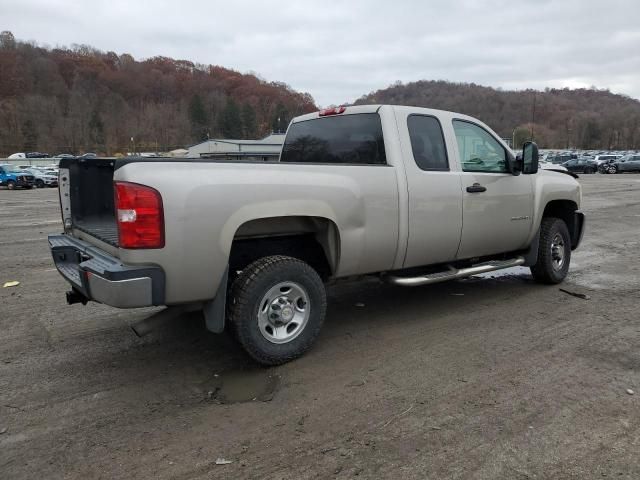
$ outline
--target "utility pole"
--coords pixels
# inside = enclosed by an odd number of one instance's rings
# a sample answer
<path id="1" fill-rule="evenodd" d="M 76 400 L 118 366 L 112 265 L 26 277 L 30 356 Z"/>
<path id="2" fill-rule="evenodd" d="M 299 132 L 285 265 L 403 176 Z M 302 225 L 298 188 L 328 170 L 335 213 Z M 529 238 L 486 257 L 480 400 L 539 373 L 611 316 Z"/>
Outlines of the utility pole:
<path id="1" fill-rule="evenodd" d="M 536 98 L 536 92 L 534 89 L 533 98 L 532 114 L 531 129 L 531 141 L 534 141 L 534 130 L 535 118 Z"/>

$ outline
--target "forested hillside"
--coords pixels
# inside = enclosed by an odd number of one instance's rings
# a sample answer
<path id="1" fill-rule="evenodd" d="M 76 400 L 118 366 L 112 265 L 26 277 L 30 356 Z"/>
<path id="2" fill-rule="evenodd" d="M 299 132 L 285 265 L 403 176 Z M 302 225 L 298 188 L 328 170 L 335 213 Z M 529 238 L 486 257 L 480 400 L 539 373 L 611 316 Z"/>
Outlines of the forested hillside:
<path id="1" fill-rule="evenodd" d="M 520 144 L 529 138 L 532 125 L 535 139 L 542 147 L 551 148 L 616 149 L 640 149 L 640 102 L 635 99 L 601 90 L 591 89 L 547 89 L 543 91 L 506 91 L 477 85 L 442 81 L 419 81 L 406 84 L 399 83 L 360 98 L 356 103 L 387 103 L 420 106 L 454 111 L 467 114 L 481 119 L 505 138 L 512 138 L 515 129 L 516 144 Z"/>
<path id="2" fill-rule="evenodd" d="M 183 146 L 208 137 L 258 138 L 272 131 L 285 129 L 291 117 L 316 109 L 312 96 L 294 91 L 284 83 L 268 82 L 257 77 L 216 66 L 195 64 L 189 61 L 158 57 L 137 61 L 130 55 L 99 51 L 88 46 L 49 49 L 16 40 L 9 31 L 0 33 L 0 157 L 14 152 L 41 151 L 53 154 L 93 152 L 112 155 L 129 151 L 164 151 Z"/>
<path id="3" fill-rule="evenodd" d="M 16 152 L 41 151 L 53 154 L 93 152 L 110 155 L 132 151 L 164 151 L 184 146 L 209 137 L 258 138 L 272 131 L 284 130 L 291 117 L 317 109 L 310 94 L 296 92 L 283 83 L 267 81 L 218 66 L 195 64 L 190 61 L 159 57 L 138 61 L 128 54 L 100 51 L 85 45 L 52 49 L 16 40 L 9 31 L 0 33 L 0 157 Z M 640 149 L 640 101 L 597 89 L 505 91 L 483 86 L 442 81 L 419 81 L 406 84 L 398 83 L 360 98 L 356 103 L 386 103 L 422 106 L 462 112 L 482 119 L 505 138 L 515 137 L 517 145 L 529 138 L 531 130 L 540 146 L 550 148 L 619 149 Z"/>

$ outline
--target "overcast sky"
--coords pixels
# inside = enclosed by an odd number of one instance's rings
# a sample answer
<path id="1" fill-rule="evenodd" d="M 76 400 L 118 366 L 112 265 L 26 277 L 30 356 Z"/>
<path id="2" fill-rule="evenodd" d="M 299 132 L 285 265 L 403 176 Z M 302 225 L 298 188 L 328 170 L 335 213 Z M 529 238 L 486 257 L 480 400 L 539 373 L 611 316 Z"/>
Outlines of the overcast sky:
<path id="1" fill-rule="evenodd" d="M 51 46 L 85 44 L 107 51 L 131 54 L 138 59 L 159 55 L 218 65 L 244 72 L 256 72 L 266 79 L 286 82 L 297 90 L 309 92 L 320 106 L 354 101 L 362 95 L 387 86 L 398 80 L 442 79 L 459 82 L 470 82 L 508 89 L 597 86 L 640 99 L 640 0 L 536 0 L 522 1 L 392 0 L 292 1 L 288 2 L 191 0 L 154 1 L 0 0 L 0 30 L 11 30 L 17 38 Z"/>

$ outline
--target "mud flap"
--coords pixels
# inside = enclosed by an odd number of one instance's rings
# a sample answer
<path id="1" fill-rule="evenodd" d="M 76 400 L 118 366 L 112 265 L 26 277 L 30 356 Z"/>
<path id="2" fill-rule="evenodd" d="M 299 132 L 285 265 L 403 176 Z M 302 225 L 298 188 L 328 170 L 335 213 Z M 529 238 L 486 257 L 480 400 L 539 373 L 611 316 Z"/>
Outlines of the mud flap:
<path id="1" fill-rule="evenodd" d="M 208 301 L 203 304 L 203 312 L 207 329 L 214 333 L 223 333 L 225 324 L 226 304 L 227 285 L 228 281 L 229 268 L 227 265 L 214 299 Z"/>
<path id="2" fill-rule="evenodd" d="M 530 246 L 529 249 L 524 252 L 523 256 L 525 260 L 523 266 L 534 266 L 537 262 L 539 246 L 540 233 L 540 229 L 538 229 Z"/>

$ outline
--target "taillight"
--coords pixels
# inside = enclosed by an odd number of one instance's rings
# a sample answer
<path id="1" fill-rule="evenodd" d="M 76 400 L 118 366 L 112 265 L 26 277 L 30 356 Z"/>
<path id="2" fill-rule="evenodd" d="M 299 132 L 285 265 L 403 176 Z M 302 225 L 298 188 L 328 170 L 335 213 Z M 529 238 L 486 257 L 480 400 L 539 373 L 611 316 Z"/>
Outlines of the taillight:
<path id="1" fill-rule="evenodd" d="M 165 244 L 164 233 L 164 223 L 162 199 L 160 193 L 151 187 L 127 182 L 115 182 L 115 203 L 120 247 L 130 249 L 142 249 L 163 248 Z"/>
<path id="2" fill-rule="evenodd" d="M 324 109 L 319 112 L 319 116 L 321 117 L 326 116 L 335 115 L 344 113 L 346 111 L 346 107 L 344 106 L 339 106 L 341 107 L 336 107 Z"/>

